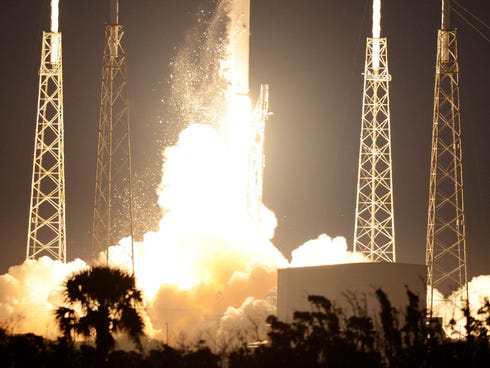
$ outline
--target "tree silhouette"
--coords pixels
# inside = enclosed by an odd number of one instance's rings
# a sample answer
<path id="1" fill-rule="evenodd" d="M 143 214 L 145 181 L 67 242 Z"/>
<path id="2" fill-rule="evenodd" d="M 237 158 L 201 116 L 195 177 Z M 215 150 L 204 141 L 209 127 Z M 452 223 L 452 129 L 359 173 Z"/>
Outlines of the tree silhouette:
<path id="1" fill-rule="evenodd" d="M 55 316 L 61 331 L 67 340 L 72 341 L 72 334 L 90 337 L 95 333 L 97 361 L 101 365 L 110 350 L 114 348 L 115 344 L 113 333 L 119 332 L 127 334 L 129 338 L 134 341 L 138 348 L 141 348 L 140 338 L 143 334 L 144 323 L 140 313 L 142 305 L 142 294 L 135 286 L 135 280 L 133 276 L 120 269 L 99 266 L 86 269 L 69 277 L 64 284 L 64 291 L 66 306 L 59 307 L 55 312 Z"/>

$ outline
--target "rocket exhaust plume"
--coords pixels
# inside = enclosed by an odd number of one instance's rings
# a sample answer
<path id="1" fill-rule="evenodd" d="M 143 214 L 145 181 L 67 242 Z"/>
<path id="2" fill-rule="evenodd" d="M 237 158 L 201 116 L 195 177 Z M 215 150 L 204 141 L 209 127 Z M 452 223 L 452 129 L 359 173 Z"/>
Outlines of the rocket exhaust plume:
<path id="1" fill-rule="evenodd" d="M 378 40 L 376 40 L 380 38 L 381 24 L 381 0 L 373 0 L 373 4 L 372 27 L 372 37 L 374 38 L 373 45 L 373 67 L 375 70 L 379 68 L 379 61 L 380 44 Z"/>
<path id="2" fill-rule="evenodd" d="M 61 46 L 60 44 L 59 31 L 59 0 L 51 0 L 51 32 L 53 33 L 53 37 L 51 39 L 51 53 L 50 60 L 53 64 L 59 62 L 59 50 Z"/>

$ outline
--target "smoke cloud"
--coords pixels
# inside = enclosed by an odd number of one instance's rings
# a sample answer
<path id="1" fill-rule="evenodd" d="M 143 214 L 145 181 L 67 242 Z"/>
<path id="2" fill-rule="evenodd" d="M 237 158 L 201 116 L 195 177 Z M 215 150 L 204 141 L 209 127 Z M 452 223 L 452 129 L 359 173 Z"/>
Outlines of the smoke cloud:
<path id="1" fill-rule="evenodd" d="M 85 267 L 85 263 L 78 259 L 67 264 L 53 260 L 48 257 L 43 257 L 37 260 L 27 260 L 21 265 L 10 267 L 8 273 L 0 275 L 0 326 L 13 333 L 26 333 L 31 332 L 52 338 L 58 336 L 58 334 L 53 314 L 53 307 L 61 304 L 63 297 L 60 286 L 68 275 Z"/>
<path id="2" fill-rule="evenodd" d="M 292 251 L 292 260 L 290 266 L 293 267 L 300 267 L 348 263 L 369 262 L 360 252 L 351 252 L 347 250 L 347 245 L 345 237 L 336 237 L 333 239 L 325 234 L 321 234 L 318 238 L 307 241 L 296 249 Z"/>

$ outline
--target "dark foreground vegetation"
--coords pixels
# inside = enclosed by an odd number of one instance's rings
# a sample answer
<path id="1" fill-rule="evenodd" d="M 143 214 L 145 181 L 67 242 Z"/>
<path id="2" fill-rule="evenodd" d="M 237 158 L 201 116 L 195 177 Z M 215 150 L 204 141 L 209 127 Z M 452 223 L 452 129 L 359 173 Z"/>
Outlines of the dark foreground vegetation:
<path id="1" fill-rule="evenodd" d="M 201 340 L 195 347 L 178 349 L 162 344 L 152 348 L 143 349 L 141 342 L 143 324 L 138 312 L 141 296 L 131 276 L 104 268 L 95 268 L 70 277 L 65 284 L 67 306 L 59 307 L 55 317 L 64 335 L 54 342 L 33 334 L 13 335 L 0 328 L 0 367 L 62 367 L 67 368 L 122 367 L 216 368 L 273 368 L 402 367 L 490 367 L 490 301 L 486 300 L 478 312 L 481 318 L 473 319 L 465 309 L 467 320 L 465 335 L 458 339 L 447 338 L 437 323 L 427 323 L 425 310 L 420 309 L 418 297 L 407 289 L 408 305 L 404 311 L 395 310 L 382 290 L 376 290 L 381 312 L 373 319 L 353 300 L 354 315 L 347 316 L 323 296 L 310 296 L 311 311 L 295 312 L 293 323 L 280 322 L 275 316 L 269 316 L 266 322 L 270 325 L 268 341 L 255 344 L 245 344 L 231 352 L 216 354 Z M 133 351 L 116 350 L 112 333 L 124 333 L 135 343 Z M 75 335 L 95 336 L 95 345 L 79 344 L 72 341 Z M 104 278 L 110 279 L 111 291 L 106 295 L 103 291 Z M 92 285 L 92 279 L 97 279 L 97 285 Z M 100 308 L 91 308 L 96 303 Z"/>

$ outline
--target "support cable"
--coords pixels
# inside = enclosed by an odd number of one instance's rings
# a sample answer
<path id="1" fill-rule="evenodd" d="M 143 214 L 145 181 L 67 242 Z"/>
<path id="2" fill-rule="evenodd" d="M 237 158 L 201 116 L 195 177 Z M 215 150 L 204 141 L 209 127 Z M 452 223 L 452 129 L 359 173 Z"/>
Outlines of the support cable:
<path id="1" fill-rule="evenodd" d="M 484 34 L 481 30 L 466 17 L 456 8 L 455 7 L 451 7 L 452 10 L 463 20 L 474 30 L 483 38 L 489 43 L 490 43 L 490 38 Z M 487 29 L 489 29 L 489 26 L 483 21 L 477 17 L 458 3 L 456 2 L 465 11 L 471 16 L 478 21 Z"/>

